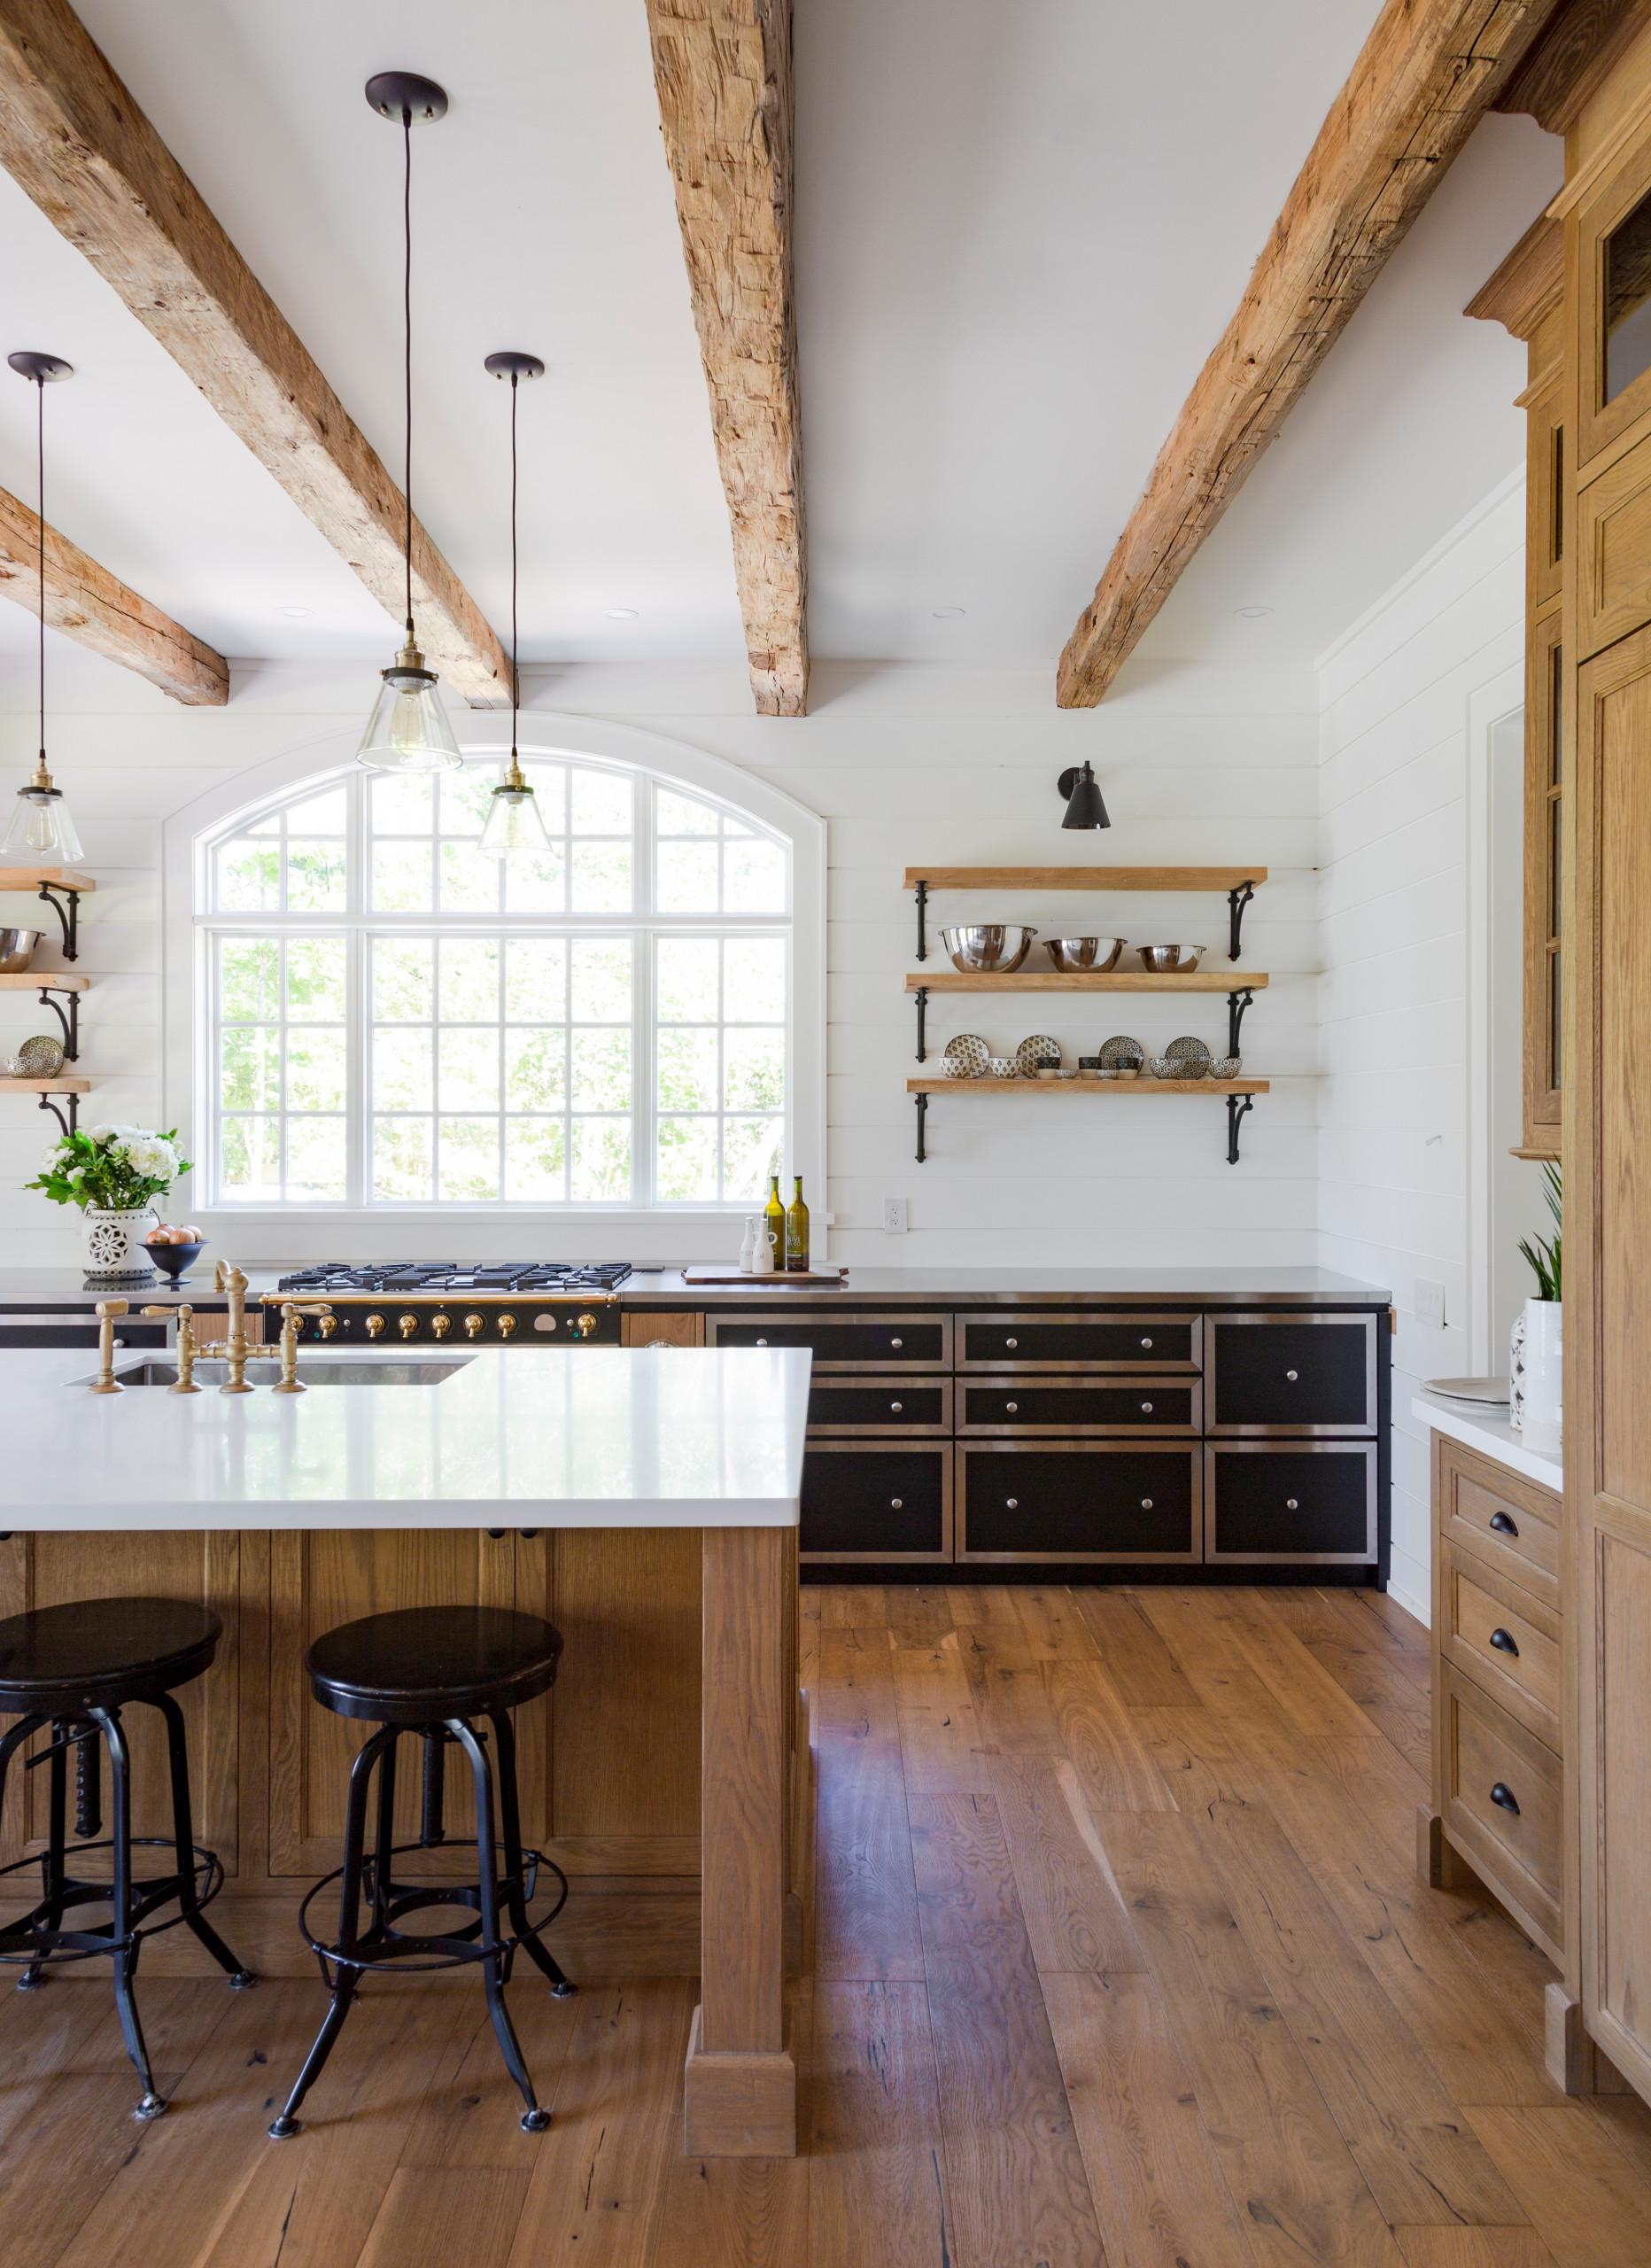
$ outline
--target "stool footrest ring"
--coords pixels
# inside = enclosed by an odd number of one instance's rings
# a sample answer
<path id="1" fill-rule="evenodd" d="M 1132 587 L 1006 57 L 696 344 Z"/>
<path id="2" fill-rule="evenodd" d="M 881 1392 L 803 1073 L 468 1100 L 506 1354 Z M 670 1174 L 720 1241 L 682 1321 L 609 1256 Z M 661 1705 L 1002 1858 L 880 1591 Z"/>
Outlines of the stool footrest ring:
<path id="1" fill-rule="evenodd" d="M 384 1891 L 391 1920 L 369 1922 L 347 1946 L 318 1938 L 309 1927 L 309 1908 L 316 1898 L 340 1882 L 343 1866 L 314 1882 L 301 1903 L 298 1916 L 299 1932 L 320 1961 L 328 1984 L 327 1967 L 360 1973 L 391 1964 L 405 1974 L 455 1968 L 502 1955 L 507 1969 L 520 1946 L 537 1942 L 561 1914 L 570 1891 L 563 1870 L 538 1850 L 523 1847 L 521 1877 L 523 1902 L 536 1897 L 541 1870 L 554 1876 L 559 1891 L 550 1910 L 523 1930 L 502 1931 L 492 1946 L 482 1943 L 478 1889 L 474 1882 L 384 1882 Z M 477 1916 L 462 1930 L 440 1934 L 400 1930 L 392 1924 L 408 1914 L 444 1907 L 465 1909 Z M 363 1866 L 363 1901 L 371 1910 L 375 1884 L 375 1864 L 369 1860 Z M 444 1852 L 477 1849 L 474 1838 L 448 1838 L 439 1846 Z M 391 1859 L 429 1849 L 422 1842 L 394 1845 Z M 515 1877 L 499 1877 L 499 1901 L 501 1907 Z"/>
<path id="2" fill-rule="evenodd" d="M 127 1952 L 144 1938 L 177 1927 L 189 1917 L 184 1907 L 163 1921 L 152 1923 L 148 1917 L 180 1897 L 187 1881 L 194 1879 L 196 1913 L 209 1905 L 224 1885 L 223 1863 L 212 1850 L 194 1845 L 191 1877 L 174 1868 L 170 1874 L 133 1881 L 131 1887 L 131 1922 L 126 1936 L 115 1938 L 112 1928 L 80 1930 L 61 1927 L 63 1917 L 73 1907 L 112 1902 L 112 1884 L 109 1880 L 65 1875 L 54 1894 L 46 1875 L 45 1854 L 31 1854 L 0 1868 L 0 1882 L 27 1868 L 41 1869 L 43 1897 L 30 1912 L 0 1926 L 0 1962 L 32 1969 Z M 68 1845 L 62 1854 L 66 1860 L 113 1847 L 111 1838 Z M 130 1849 L 162 1848 L 175 1859 L 176 1845 L 169 1837 L 133 1837 Z"/>

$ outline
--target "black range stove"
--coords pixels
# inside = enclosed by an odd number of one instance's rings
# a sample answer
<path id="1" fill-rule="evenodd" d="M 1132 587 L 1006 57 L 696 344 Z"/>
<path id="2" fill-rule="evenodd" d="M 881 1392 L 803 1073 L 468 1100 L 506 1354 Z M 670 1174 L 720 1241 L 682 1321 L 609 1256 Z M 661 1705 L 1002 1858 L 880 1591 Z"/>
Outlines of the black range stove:
<path id="1" fill-rule="evenodd" d="M 301 1338 L 338 1343 L 467 1343 L 539 1345 L 620 1343 L 618 1288 L 632 1273 L 630 1263 L 477 1262 L 445 1261 L 353 1264 L 323 1262 L 280 1278 L 276 1294 L 301 1303 L 325 1303 L 332 1312 L 303 1319 Z"/>

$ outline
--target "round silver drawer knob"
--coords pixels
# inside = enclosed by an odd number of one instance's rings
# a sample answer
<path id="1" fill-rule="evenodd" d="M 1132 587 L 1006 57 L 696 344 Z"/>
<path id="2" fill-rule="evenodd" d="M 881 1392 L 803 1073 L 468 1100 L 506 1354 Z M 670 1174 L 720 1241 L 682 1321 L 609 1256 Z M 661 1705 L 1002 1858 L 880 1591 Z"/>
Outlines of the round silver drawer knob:
<path id="1" fill-rule="evenodd" d="M 1285 1374 L 1288 1382 L 1297 1382 L 1298 1378 L 1298 1372 L 1294 1369 L 1288 1369 Z"/>
<path id="2" fill-rule="evenodd" d="M 1152 1414 L 1154 1404 L 1150 1401 L 1143 1401 L 1140 1406 L 1143 1414 Z"/>
<path id="3" fill-rule="evenodd" d="M 1143 1336 L 1139 1342 L 1143 1349 L 1151 1350 L 1154 1342 L 1151 1336 Z"/>
<path id="4" fill-rule="evenodd" d="M 1018 1509 L 1018 1498 L 1010 1495 L 1005 1501 L 1007 1509 L 1013 1510 Z"/>
<path id="5" fill-rule="evenodd" d="M 1150 1497 L 1143 1497 L 1140 1502 L 1140 1508 L 1144 1511 L 1151 1511 L 1153 1508 L 1153 1500 Z"/>
<path id="6" fill-rule="evenodd" d="M 1299 1509 L 1298 1499 L 1293 1495 L 1286 1499 L 1285 1508 L 1290 1511 L 1294 1511 Z"/>
<path id="7" fill-rule="evenodd" d="M 897 1496 L 890 1500 L 890 1508 L 896 1511 L 903 1510 L 903 1500 Z"/>
<path id="8" fill-rule="evenodd" d="M 1013 1400 L 1008 1400 L 1005 1404 L 1006 1414 L 1018 1414 L 1018 1402 Z"/>
<path id="9" fill-rule="evenodd" d="M 902 1402 L 897 1400 L 891 1402 L 890 1410 L 892 1414 L 902 1414 L 903 1407 Z"/>
<path id="10" fill-rule="evenodd" d="M 897 1350 L 902 1348 L 903 1345 L 903 1340 L 898 1336 L 891 1337 L 890 1347 Z"/>
<path id="11" fill-rule="evenodd" d="M 759 1337 L 755 1342 L 757 1348 L 766 1348 L 769 1342 L 765 1337 Z"/>
<path id="12" fill-rule="evenodd" d="M 1017 1337 L 1012 1335 L 1005 1338 L 1005 1348 L 1012 1351 L 1018 1348 L 1019 1340 Z"/>

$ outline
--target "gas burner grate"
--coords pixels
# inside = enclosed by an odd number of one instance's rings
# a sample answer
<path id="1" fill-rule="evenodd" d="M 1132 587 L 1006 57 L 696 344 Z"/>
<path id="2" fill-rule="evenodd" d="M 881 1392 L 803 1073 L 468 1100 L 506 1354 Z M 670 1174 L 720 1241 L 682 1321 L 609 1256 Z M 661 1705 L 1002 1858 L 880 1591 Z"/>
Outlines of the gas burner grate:
<path id="1" fill-rule="evenodd" d="M 471 1292 L 541 1293 L 613 1291 L 632 1272 L 629 1262 L 582 1263 L 520 1262 L 461 1263 L 445 1261 L 360 1264 L 324 1262 L 281 1277 L 277 1287 L 280 1292 L 314 1294 L 345 1291 L 441 1296 Z"/>

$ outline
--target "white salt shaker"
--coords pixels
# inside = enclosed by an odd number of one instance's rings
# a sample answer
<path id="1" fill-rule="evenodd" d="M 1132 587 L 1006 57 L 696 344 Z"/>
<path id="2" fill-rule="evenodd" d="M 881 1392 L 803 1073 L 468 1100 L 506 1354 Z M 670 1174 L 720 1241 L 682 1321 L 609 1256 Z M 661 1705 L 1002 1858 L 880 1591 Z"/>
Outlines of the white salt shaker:
<path id="1" fill-rule="evenodd" d="M 758 1216 L 748 1216 L 744 1224 L 744 1234 L 739 1257 L 740 1272 L 749 1274 L 754 1270 L 754 1251 L 758 1228 Z"/>

